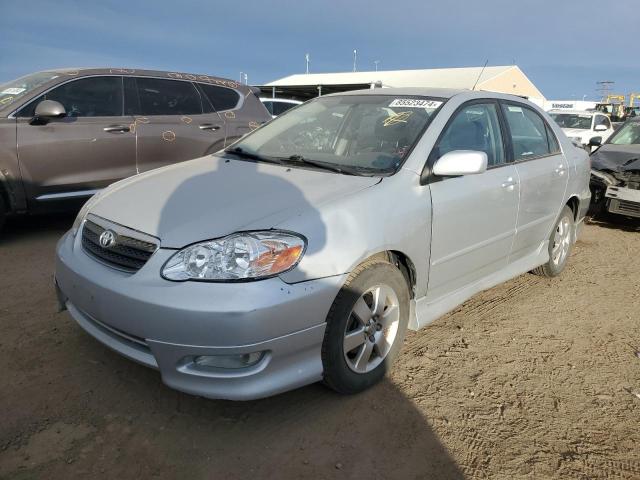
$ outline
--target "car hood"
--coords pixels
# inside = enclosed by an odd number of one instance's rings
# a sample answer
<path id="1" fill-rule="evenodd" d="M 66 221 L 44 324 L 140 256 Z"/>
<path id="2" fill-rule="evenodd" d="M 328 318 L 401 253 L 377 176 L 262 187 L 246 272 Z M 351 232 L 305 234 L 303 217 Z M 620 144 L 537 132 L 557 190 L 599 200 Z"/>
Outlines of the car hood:
<path id="1" fill-rule="evenodd" d="M 179 248 L 194 242 L 220 237 L 237 231 L 273 228 L 284 221 L 307 210 L 314 210 L 324 203 L 379 183 L 381 178 L 352 176 L 316 170 L 296 168 L 225 158 L 213 155 L 155 170 L 120 181 L 103 191 L 90 209 L 91 213 L 130 228 L 158 237 L 162 247 Z"/>
<path id="2" fill-rule="evenodd" d="M 630 171 L 635 170 L 640 170 L 640 145 L 623 145 L 605 144 L 591 155 L 592 168 L 596 170 L 608 170 L 616 172 Z"/>
<path id="3" fill-rule="evenodd" d="M 581 137 L 591 132 L 590 131 L 590 130 L 581 129 L 563 128 L 562 130 L 568 138 L 569 137 Z"/>

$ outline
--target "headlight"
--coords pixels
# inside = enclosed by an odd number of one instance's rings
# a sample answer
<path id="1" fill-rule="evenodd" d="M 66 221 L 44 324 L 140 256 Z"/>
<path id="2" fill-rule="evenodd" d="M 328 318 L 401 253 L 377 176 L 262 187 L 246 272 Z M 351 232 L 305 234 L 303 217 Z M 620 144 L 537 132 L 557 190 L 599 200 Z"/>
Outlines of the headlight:
<path id="1" fill-rule="evenodd" d="M 237 233 L 219 239 L 202 242 L 188 246 L 175 254 L 163 265 L 162 276 L 166 279 L 176 281 L 194 280 L 199 281 L 236 281 L 267 278 L 292 269 L 303 256 L 306 244 L 304 238 L 295 234 L 279 231 L 258 231 Z"/>

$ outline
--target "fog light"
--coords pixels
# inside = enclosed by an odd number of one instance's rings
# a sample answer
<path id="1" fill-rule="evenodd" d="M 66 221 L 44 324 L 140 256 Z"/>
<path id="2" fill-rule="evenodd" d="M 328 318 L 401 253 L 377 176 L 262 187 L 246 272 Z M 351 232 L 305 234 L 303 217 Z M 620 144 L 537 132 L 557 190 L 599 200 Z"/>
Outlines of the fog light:
<path id="1" fill-rule="evenodd" d="M 211 355 L 194 357 L 193 362 L 197 367 L 231 369 L 239 369 L 252 366 L 258 363 L 263 357 L 265 352 L 252 352 L 254 353 L 227 355 Z"/>

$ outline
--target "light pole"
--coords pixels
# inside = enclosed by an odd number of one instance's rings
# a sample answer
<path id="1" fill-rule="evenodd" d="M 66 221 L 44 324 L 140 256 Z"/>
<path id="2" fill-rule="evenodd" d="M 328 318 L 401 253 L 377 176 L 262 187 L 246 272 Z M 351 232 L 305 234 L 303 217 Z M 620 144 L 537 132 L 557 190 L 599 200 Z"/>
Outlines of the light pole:
<path id="1" fill-rule="evenodd" d="M 355 48 L 353 51 L 353 72 L 356 72 L 357 70 L 356 66 L 357 64 L 357 51 Z"/>
<path id="2" fill-rule="evenodd" d="M 378 70 L 378 65 L 380 62 L 380 60 L 375 60 L 374 62 L 375 68 L 376 73 Z"/>
<path id="3" fill-rule="evenodd" d="M 246 72 L 244 75 L 244 84 L 247 85 L 248 85 L 248 75 Z"/>
<path id="4" fill-rule="evenodd" d="M 310 54 L 308 53 L 305 54 L 306 68 L 306 74 L 309 74 L 309 68 L 310 58 Z"/>
<path id="5" fill-rule="evenodd" d="M 244 74 L 241 70 L 239 78 L 239 83 L 242 84 L 243 82 Z"/>

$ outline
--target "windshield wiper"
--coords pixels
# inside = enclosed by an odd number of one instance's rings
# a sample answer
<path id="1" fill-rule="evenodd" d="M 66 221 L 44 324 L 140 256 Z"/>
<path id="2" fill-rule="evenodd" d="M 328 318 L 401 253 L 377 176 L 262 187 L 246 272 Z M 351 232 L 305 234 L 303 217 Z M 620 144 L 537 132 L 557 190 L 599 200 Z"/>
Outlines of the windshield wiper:
<path id="1" fill-rule="evenodd" d="M 245 151 L 240 147 L 236 147 L 229 150 L 224 150 L 224 152 L 243 158 L 269 163 L 273 163 L 282 165 L 284 163 L 281 159 L 273 157 L 266 157 L 256 154 Z"/>
<path id="2" fill-rule="evenodd" d="M 317 168 L 334 172 L 342 174 L 353 175 L 358 175 L 358 171 L 357 168 L 352 168 L 344 166 L 340 166 L 329 162 L 324 162 L 308 159 L 303 156 L 298 154 L 295 154 L 290 156 L 285 159 L 281 157 L 281 160 L 286 160 L 316 167 Z"/>

